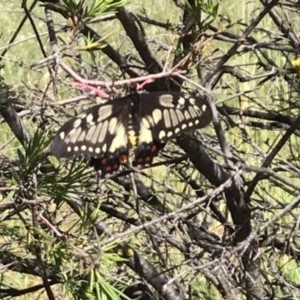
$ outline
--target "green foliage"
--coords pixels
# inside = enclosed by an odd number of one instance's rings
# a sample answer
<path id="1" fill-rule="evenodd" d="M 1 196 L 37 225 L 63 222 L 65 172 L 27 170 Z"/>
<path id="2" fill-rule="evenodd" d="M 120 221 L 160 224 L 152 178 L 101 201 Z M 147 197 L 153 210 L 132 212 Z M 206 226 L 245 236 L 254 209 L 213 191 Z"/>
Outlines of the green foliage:
<path id="1" fill-rule="evenodd" d="M 116 11 L 119 8 L 123 6 L 129 2 L 128 0 L 94 0 L 91 5 L 86 7 L 84 15 L 85 15 L 89 18 L 101 15 L 102 14 L 108 13 L 112 13 Z"/>
<path id="2" fill-rule="evenodd" d="M 71 250 L 71 247 L 66 247 L 66 243 L 60 241 L 53 246 L 49 255 L 54 260 L 57 271 L 58 270 L 61 277 L 66 294 L 72 294 L 75 299 L 97 299 L 101 300 L 103 299 L 116 300 L 120 299 L 121 292 L 119 290 L 120 286 L 124 285 L 124 283 L 119 284 L 118 288 L 115 287 L 115 278 L 111 277 L 113 284 L 109 282 L 110 278 L 106 275 L 112 272 L 110 271 L 115 267 L 116 263 L 124 261 L 124 259 L 120 258 L 109 250 L 109 249 L 114 247 L 111 245 L 103 248 L 99 256 L 95 253 L 89 252 L 93 260 L 90 265 L 86 265 L 83 259 L 81 262 L 84 265 L 70 266 L 70 256 L 74 255 Z M 127 299 L 124 295 L 123 299 Z"/>
<path id="3" fill-rule="evenodd" d="M 261 1 L 242 2 L 225 0 L 189 1 L 131 1 L 129 6 L 124 7 L 129 1 L 80 1 L 62 0 L 57 5 L 49 1 L 45 5 L 51 9 L 60 56 L 59 60 L 52 60 L 52 52 L 43 11 L 37 5 L 33 11 L 33 22 L 26 21 L 16 41 L 7 45 L 20 21 L 20 13 L 9 0 L 2 11 L 0 48 L 10 50 L 1 57 L 3 82 L 22 88 L 15 106 L 20 119 L 33 135 L 30 141 L 24 148 L 18 143 L 9 141 L 12 135 L 7 124 L 1 124 L 0 197 L 2 283 L 20 290 L 41 284 L 41 273 L 35 273 L 45 267 L 47 280 L 55 279 L 58 283 L 51 287 L 55 296 L 67 299 L 127 299 L 120 294 L 133 282 L 141 279 L 148 285 L 162 281 L 164 290 L 170 287 L 191 299 L 222 299 L 227 292 L 237 299 L 300 298 L 299 279 L 299 203 L 289 210 L 288 206 L 299 196 L 300 158 L 299 126 L 281 149 L 277 148 L 278 142 L 294 123 L 299 114 L 299 70 L 297 40 L 292 33 L 299 31 L 299 23 L 290 21 L 299 19 L 299 9 L 283 1 L 263 17 L 250 35 L 244 36 L 251 22 L 268 9 Z M 219 113 L 221 133 L 212 127 L 188 137 L 187 142 L 196 141 L 198 146 L 186 155 L 175 143 L 169 143 L 155 163 L 164 166 L 132 171 L 127 178 L 123 173 L 101 180 L 80 158 L 72 161 L 59 160 L 49 154 L 49 144 L 56 124 L 85 109 L 89 104 L 74 101 L 74 97 L 82 96 L 83 92 L 69 88 L 75 73 L 83 78 L 105 81 L 124 80 L 141 75 L 148 75 L 151 83 L 142 86 L 150 91 L 157 88 L 172 89 L 174 81 L 177 89 L 183 80 L 183 87 L 209 88 Z M 233 199 L 239 193 L 214 193 L 224 182 L 223 173 L 229 176 L 237 170 L 242 174 L 240 194 L 245 196 L 255 177 L 261 176 L 249 198 Z M 139 50 L 117 14 L 108 18 L 93 18 L 118 11 L 121 6 L 125 8 L 139 32 L 142 46 Z M 148 71 L 156 63 L 168 72 L 174 67 L 174 63 L 186 58 L 176 71 L 184 71 L 179 75 L 152 79 Z M 257 238 L 251 247 L 251 255 L 247 256 L 247 237 L 237 243 L 232 242 L 243 230 L 249 219 L 252 232 Z M 45 68 L 44 58 L 33 34 L 33 23 L 35 32 L 42 37 L 49 64 Z M 255 277 L 255 289 L 261 283 L 266 294 L 262 297 L 254 297 L 249 291 Z M 81 33 L 81 21 L 105 38 L 98 42 L 91 33 Z M 104 90 L 124 94 L 129 86 L 103 86 Z M 40 112 L 47 121 L 45 131 L 37 130 L 39 117 Z M 149 265 L 140 264 L 133 259 L 133 248 Z M 73 73 L 59 67 L 60 60 L 70 67 Z M 73 27 L 65 26 L 65 18 L 73 18 Z M 80 44 L 82 35 L 88 41 L 85 47 Z M 224 141 L 228 148 L 229 157 L 223 153 Z M 109 47 L 103 47 L 103 40 L 115 51 L 107 52 Z M 235 215 L 231 210 L 240 206 L 243 208 Z M 159 297 L 160 291 L 152 285 L 152 290 Z M 231 54 L 227 52 L 236 45 L 240 46 Z M 241 215 L 244 209 L 250 211 L 248 216 Z M 207 201 L 200 202 L 203 195 L 209 196 Z M 0 298 L 12 298 L 1 293 Z M 186 28 L 181 20 L 189 21 Z M 199 163 L 192 159 L 194 153 Z M 245 261 L 251 264 L 247 270 Z M 224 162 L 229 159 L 233 166 Z M 31 69 L 32 64 L 40 66 Z M 275 150 L 275 158 L 270 157 Z"/>
<path id="4" fill-rule="evenodd" d="M 20 164 L 21 169 L 24 173 L 29 174 L 33 172 L 43 164 L 47 161 L 48 156 L 47 149 L 49 147 L 51 140 L 48 135 L 48 134 L 41 130 L 37 130 L 34 134 L 32 138 L 24 147 L 23 151 L 18 148 L 18 153 Z"/>
<path id="5" fill-rule="evenodd" d="M 47 233 L 40 228 L 34 227 L 28 228 L 32 235 L 30 245 L 26 250 L 34 252 L 37 246 L 46 251 L 45 260 L 52 266 L 52 270 L 58 272 L 67 294 L 75 295 L 75 299 L 109 299 L 113 300 L 120 299 L 120 291 L 102 276 L 117 264 L 125 260 L 112 251 L 117 245 L 115 242 L 106 246 L 101 249 L 101 255 L 96 255 L 98 248 L 90 247 L 87 252 L 83 248 L 87 246 L 87 239 L 79 240 L 79 244 L 71 239 L 55 240 Z M 30 198 L 36 195 L 49 197 L 58 203 L 60 208 L 65 201 L 71 201 L 78 189 L 83 189 L 84 185 L 90 180 L 91 174 L 84 162 L 78 163 L 74 162 L 70 165 L 54 167 L 49 160 L 48 148 L 51 140 L 47 134 L 41 130 L 37 130 L 28 144 L 26 144 L 23 150 L 18 151 L 21 172 L 18 173 L 15 179 L 21 185 L 26 182 L 26 194 L 22 193 L 21 197 Z M 90 216 L 87 210 L 82 212 L 81 234 L 84 236 L 90 229 L 97 218 L 99 212 L 96 208 Z M 86 265 L 86 262 L 79 256 L 79 262 L 83 265 L 79 266 L 70 262 L 70 258 L 73 254 L 74 247 L 79 250 L 84 252 L 88 255 L 93 256 L 95 261 L 90 265 Z M 2 225 L 1 229 L 2 233 L 8 235 L 13 235 L 15 242 L 24 243 L 22 226 L 15 226 L 9 229 Z M 39 237 L 39 242 L 35 241 L 36 233 Z M 37 183 L 36 187 L 33 182 Z M 36 178 L 35 182 L 32 178 Z"/>
<path id="6" fill-rule="evenodd" d="M 90 4 L 83 0 L 63 0 L 58 3 L 47 2 L 44 4 L 48 7 L 59 11 L 65 15 L 70 16 L 77 16 L 78 20 L 86 22 L 92 18 L 108 13 L 113 13 L 119 8 L 125 5 L 129 1 L 125 0 L 93 0 Z"/>
<path id="7" fill-rule="evenodd" d="M 190 15 L 192 15 L 194 19 L 200 28 L 204 28 L 215 20 L 218 14 L 219 9 L 219 5 L 221 0 L 198 0 L 194 1 L 194 5 L 192 6 L 188 0 L 185 0 L 185 4 L 188 11 Z M 203 20 L 203 16 L 204 14 L 204 18 Z"/>

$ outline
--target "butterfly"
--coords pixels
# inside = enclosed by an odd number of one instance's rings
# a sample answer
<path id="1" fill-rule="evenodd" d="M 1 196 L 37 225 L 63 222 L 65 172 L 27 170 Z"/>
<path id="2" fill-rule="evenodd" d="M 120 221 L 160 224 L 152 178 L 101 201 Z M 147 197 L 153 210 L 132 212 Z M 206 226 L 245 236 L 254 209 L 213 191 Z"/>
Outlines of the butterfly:
<path id="1" fill-rule="evenodd" d="M 130 147 L 134 149 L 133 165 L 140 165 L 151 164 L 153 157 L 157 155 L 160 149 L 164 147 L 166 141 L 184 132 L 205 127 L 209 124 L 212 118 L 212 113 L 209 105 L 203 97 L 195 97 L 179 92 L 154 92 L 147 94 L 131 94 L 122 98 L 118 98 L 92 107 L 65 123 L 59 130 L 53 140 L 50 151 L 56 156 L 70 158 L 80 156 L 90 159 L 90 165 L 100 172 L 102 177 L 119 169 L 119 165 L 128 163 Z"/>

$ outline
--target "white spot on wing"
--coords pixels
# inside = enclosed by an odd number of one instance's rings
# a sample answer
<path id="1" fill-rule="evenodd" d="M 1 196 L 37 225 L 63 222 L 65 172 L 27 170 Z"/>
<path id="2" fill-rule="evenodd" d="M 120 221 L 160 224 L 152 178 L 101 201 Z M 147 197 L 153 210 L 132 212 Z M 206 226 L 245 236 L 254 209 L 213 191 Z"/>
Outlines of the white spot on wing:
<path id="1" fill-rule="evenodd" d="M 60 132 L 59 136 L 61 140 L 64 140 L 65 136 L 65 132 L 63 131 L 61 132 Z"/>
<path id="2" fill-rule="evenodd" d="M 95 153 L 98 154 L 102 151 L 101 150 L 100 147 L 96 147 L 95 149 Z"/>
<path id="3" fill-rule="evenodd" d="M 167 137 L 170 138 L 173 134 L 173 132 L 172 131 L 168 131 L 167 133 Z"/>
<path id="4" fill-rule="evenodd" d="M 89 126 L 93 126 L 95 123 L 93 119 L 94 119 L 93 116 L 93 114 L 91 113 L 89 113 L 86 118 L 86 121 Z"/>
<path id="5" fill-rule="evenodd" d="M 142 118 L 141 124 L 142 123 L 146 128 L 150 128 L 150 124 L 146 117 Z"/>
<path id="6" fill-rule="evenodd" d="M 68 132 L 64 139 L 65 144 L 66 143 L 69 143 L 70 141 L 70 139 L 72 136 L 76 131 L 76 129 L 74 128 Z"/>
<path id="7" fill-rule="evenodd" d="M 190 98 L 189 100 L 190 104 L 195 105 L 196 101 L 194 98 Z"/>
<path id="8" fill-rule="evenodd" d="M 67 137 L 66 141 L 74 144 L 78 141 L 79 137 L 82 132 L 81 128 L 79 126 L 79 128 L 71 130 L 69 133 L 68 137 Z"/>
<path id="9" fill-rule="evenodd" d="M 195 105 L 194 107 L 193 107 L 197 115 L 197 116 L 201 116 L 203 112 L 202 112 L 201 108 Z"/>
<path id="10" fill-rule="evenodd" d="M 118 121 L 116 117 L 114 117 L 110 119 L 109 122 L 109 127 L 108 129 L 111 134 L 115 134 L 117 125 L 118 123 Z"/>
<path id="11" fill-rule="evenodd" d="M 152 117 L 154 121 L 154 124 L 160 123 L 158 122 L 162 120 L 162 113 L 160 109 L 154 109 L 152 113 Z"/>
<path id="12" fill-rule="evenodd" d="M 178 123 L 178 121 L 177 116 L 174 110 L 170 110 L 170 114 L 173 126 L 174 127 L 176 127 Z"/>
<path id="13" fill-rule="evenodd" d="M 168 128 L 172 127 L 171 126 L 171 121 L 169 111 L 166 109 L 164 109 L 163 113 L 165 126 Z"/>
<path id="14" fill-rule="evenodd" d="M 77 128 L 81 125 L 82 121 L 81 118 L 79 118 L 75 120 L 73 124 L 73 128 Z"/>
<path id="15" fill-rule="evenodd" d="M 166 136 L 166 132 L 162 130 L 159 132 L 158 138 L 159 136 L 159 139 L 163 140 Z"/>
<path id="16" fill-rule="evenodd" d="M 116 130 L 117 134 L 113 139 L 109 149 L 109 152 L 114 152 L 118 149 L 122 147 L 126 147 L 127 145 L 127 138 L 126 129 L 123 125 L 122 123 L 118 123 Z"/>
<path id="17" fill-rule="evenodd" d="M 149 123 L 151 127 L 152 126 L 153 128 L 154 124 L 155 126 L 153 118 L 149 115 L 146 115 L 145 117 Z"/>
<path id="18" fill-rule="evenodd" d="M 73 151 L 78 152 L 79 148 L 78 146 L 74 146 Z"/>
<path id="19" fill-rule="evenodd" d="M 87 131 L 82 130 L 82 131 L 78 137 L 77 140 L 79 142 L 83 142 L 85 138 L 86 132 Z"/>
<path id="20" fill-rule="evenodd" d="M 177 112 L 177 116 L 179 120 L 179 122 L 183 122 L 184 120 L 184 116 L 180 110 L 175 111 Z"/>
<path id="21" fill-rule="evenodd" d="M 107 119 L 107 118 L 111 117 L 112 113 L 112 106 L 113 108 L 112 104 L 108 103 L 107 104 L 101 105 L 99 108 L 98 112 L 98 116 L 97 123 Z"/>
<path id="22" fill-rule="evenodd" d="M 161 106 L 166 107 L 174 107 L 173 102 L 173 95 L 171 94 L 164 94 L 159 97 L 159 102 Z"/>
<path id="23" fill-rule="evenodd" d="M 97 142 L 100 143 L 102 143 L 104 140 L 107 134 L 108 126 L 108 122 L 107 120 L 105 121 L 101 124 L 98 124 L 98 127 L 100 127 L 100 131 Z"/>
<path id="24" fill-rule="evenodd" d="M 153 139 L 152 134 L 152 130 L 147 127 L 146 127 L 144 123 L 141 123 L 141 125 L 139 135 L 139 143 L 151 143 Z"/>
<path id="25" fill-rule="evenodd" d="M 81 145 L 81 149 L 82 151 L 86 151 L 87 150 L 87 146 L 85 145 Z"/>
<path id="26" fill-rule="evenodd" d="M 202 107 L 202 111 L 205 112 L 207 108 L 207 105 L 203 104 Z"/>
<path id="27" fill-rule="evenodd" d="M 191 107 L 193 106 L 189 107 L 189 112 L 192 117 L 192 118 L 196 118 L 197 115 L 193 107 Z"/>
<path id="28" fill-rule="evenodd" d="M 94 153 L 94 148 L 93 147 L 89 147 L 88 150 L 88 151 L 92 153 L 93 151 Z"/>
<path id="29" fill-rule="evenodd" d="M 186 120 L 188 120 L 192 117 L 190 116 L 188 111 L 184 111 L 184 115 Z"/>
<path id="30" fill-rule="evenodd" d="M 68 146 L 67 148 L 67 152 L 71 152 L 72 150 L 71 146 Z"/>
<path id="31" fill-rule="evenodd" d="M 186 101 L 183 97 L 181 97 L 178 99 L 178 103 L 179 109 L 182 105 L 183 107 Z"/>
<path id="32" fill-rule="evenodd" d="M 98 142 L 98 138 L 101 128 L 102 126 L 103 128 L 103 123 L 100 123 L 94 126 L 94 130 L 92 135 L 90 139 L 90 141 L 92 144 L 96 144 Z"/>
<path id="33" fill-rule="evenodd" d="M 91 142 L 91 139 L 94 133 L 96 128 L 94 127 L 96 126 L 91 126 L 88 130 L 85 137 L 85 140 Z"/>

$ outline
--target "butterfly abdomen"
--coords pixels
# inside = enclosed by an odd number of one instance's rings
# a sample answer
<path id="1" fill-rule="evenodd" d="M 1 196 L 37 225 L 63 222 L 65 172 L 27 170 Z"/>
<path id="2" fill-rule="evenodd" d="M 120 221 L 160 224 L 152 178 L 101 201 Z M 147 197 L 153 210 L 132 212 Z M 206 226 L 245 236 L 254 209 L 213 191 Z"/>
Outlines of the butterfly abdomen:
<path id="1" fill-rule="evenodd" d="M 140 123 L 139 114 L 139 97 L 133 97 L 131 102 L 130 102 L 128 118 L 128 144 L 129 148 L 134 149 L 138 146 L 139 142 Z"/>

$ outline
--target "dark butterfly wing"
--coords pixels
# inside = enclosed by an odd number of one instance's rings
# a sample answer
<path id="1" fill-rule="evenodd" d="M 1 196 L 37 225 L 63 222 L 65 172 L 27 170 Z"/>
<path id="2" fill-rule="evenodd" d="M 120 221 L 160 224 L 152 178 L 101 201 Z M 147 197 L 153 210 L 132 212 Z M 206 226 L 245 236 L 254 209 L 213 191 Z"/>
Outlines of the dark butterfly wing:
<path id="1" fill-rule="evenodd" d="M 153 158 L 164 145 L 166 141 L 185 131 L 205 127 L 211 121 L 212 115 L 210 108 L 207 104 L 204 99 L 188 97 L 182 93 L 174 92 L 156 92 L 156 93 L 136 95 L 130 95 L 126 97 L 113 100 L 91 108 L 85 112 L 72 119 L 62 126 L 53 141 L 51 149 L 52 153 L 59 157 L 66 157 L 83 156 L 90 159 L 90 163 L 97 170 L 101 171 L 102 176 L 118 169 L 120 164 L 128 162 L 128 147 L 136 148 L 133 165 L 151 163 Z"/>
<path id="2" fill-rule="evenodd" d="M 202 128 L 208 125 L 212 118 L 212 113 L 210 108 L 204 98 L 200 97 L 191 97 L 182 93 L 174 92 L 156 92 L 158 93 L 145 94 L 140 100 L 140 121 L 139 144 L 135 152 L 135 159 L 133 164 L 139 164 L 150 163 L 153 158 L 164 145 L 166 141 L 186 131 L 189 131 L 196 128 Z"/>
<path id="3" fill-rule="evenodd" d="M 118 169 L 120 164 L 127 162 L 128 156 L 128 136 L 127 131 L 130 102 L 128 98 L 120 98 L 91 108 L 74 118 L 70 120 L 61 127 L 52 143 L 51 152 L 58 157 L 67 157 L 82 156 L 90 158 L 90 163 L 96 170 L 100 170 L 103 175 L 110 173 Z"/>

